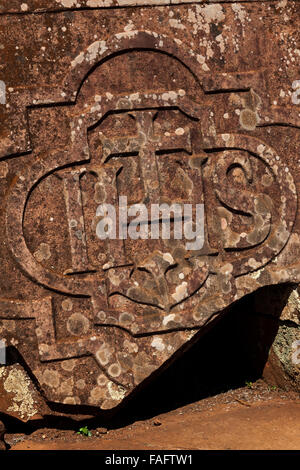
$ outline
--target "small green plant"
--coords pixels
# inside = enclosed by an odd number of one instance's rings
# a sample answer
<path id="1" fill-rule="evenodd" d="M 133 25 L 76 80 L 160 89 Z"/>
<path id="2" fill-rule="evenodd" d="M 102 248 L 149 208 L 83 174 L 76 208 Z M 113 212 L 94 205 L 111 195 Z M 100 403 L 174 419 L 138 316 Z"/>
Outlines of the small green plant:
<path id="1" fill-rule="evenodd" d="M 87 426 L 83 426 L 85 427 L 81 427 L 77 433 L 78 434 L 83 435 L 87 437 L 91 437 L 92 435 L 91 431 L 89 430 Z"/>
<path id="2" fill-rule="evenodd" d="M 252 389 L 253 387 L 253 383 L 250 381 L 245 381 L 245 385 L 249 388 Z"/>
<path id="3" fill-rule="evenodd" d="M 269 386 L 269 391 L 276 391 L 277 389 L 278 388 L 274 385 L 275 386 Z"/>

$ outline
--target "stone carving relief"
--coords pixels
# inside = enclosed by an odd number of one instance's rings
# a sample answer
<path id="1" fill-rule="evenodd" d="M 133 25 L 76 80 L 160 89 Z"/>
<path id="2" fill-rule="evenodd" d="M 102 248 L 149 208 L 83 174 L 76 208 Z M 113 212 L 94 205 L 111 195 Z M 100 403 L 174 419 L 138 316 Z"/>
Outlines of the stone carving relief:
<path id="1" fill-rule="evenodd" d="M 153 31 L 136 30 L 113 36 L 107 41 L 95 41 L 73 58 L 70 69 L 56 90 L 22 90 L 15 98 L 20 104 L 15 132 L 18 154 L 1 147 L 3 164 L 12 158 L 21 160 L 5 194 L 5 208 L 2 215 L 6 255 L 10 257 L 9 271 L 14 272 L 17 295 L 10 289 L 1 288 L 0 317 L 8 345 L 20 351 L 35 383 L 47 401 L 71 405 L 89 405 L 107 409 L 115 407 L 139 384 L 168 361 L 227 306 L 264 285 L 298 280 L 299 270 L 292 262 L 299 251 L 299 241 L 294 231 L 297 214 L 297 190 L 293 170 L 282 151 L 271 145 L 264 135 L 264 126 L 282 124 L 296 128 L 300 126 L 299 113 L 268 104 L 264 70 L 228 73 L 204 73 L 196 54 L 181 41 Z M 96 229 L 104 216 L 98 210 L 100 204 L 112 204 L 118 209 L 116 223 L 120 230 L 120 196 L 126 196 L 128 205 L 143 204 L 150 210 L 151 204 L 203 205 L 204 243 L 196 250 L 186 249 L 186 239 L 99 239 Z M 233 110 L 231 131 L 223 132 L 220 118 Z M 141 221 L 141 227 L 149 236 L 150 224 L 147 217 Z M 156 222 L 160 228 L 164 220 L 160 216 Z M 238 114 L 233 112 L 237 105 L 242 108 Z M 173 232 L 176 216 L 170 225 Z"/>

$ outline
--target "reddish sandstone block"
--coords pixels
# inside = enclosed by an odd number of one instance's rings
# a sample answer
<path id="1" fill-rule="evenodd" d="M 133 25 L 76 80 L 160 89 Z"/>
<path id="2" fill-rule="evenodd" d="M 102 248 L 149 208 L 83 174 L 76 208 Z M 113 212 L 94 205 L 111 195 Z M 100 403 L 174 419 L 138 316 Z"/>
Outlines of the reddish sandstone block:
<path id="1" fill-rule="evenodd" d="M 201 3 L 158 1 L 143 9 L 150 2 L 44 1 L 3 2 L 0 19 L 1 82 L 0 109 L 0 238 L 1 242 L 0 305 L 1 336 L 11 350 L 17 350 L 45 401 L 68 405 L 82 405 L 106 409 L 115 408 L 141 383 L 184 351 L 193 341 L 194 335 L 231 303 L 263 286 L 288 282 L 299 282 L 300 227 L 297 200 L 299 181 L 299 136 L 300 116 L 298 94 L 299 33 L 298 26 L 300 6 L 297 2 Z M 139 220 L 141 229 L 147 224 L 151 204 L 202 204 L 204 208 L 204 244 L 195 249 L 187 248 L 187 239 L 150 239 L 147 230 L 145 239 L 100 240 L 99 233 L 103 216 L 99 206 L 104 203 L 116 207 L 119 228 L 120 196 L 126 196 L 128 206 L 142 202 L 149 212 Z"/>

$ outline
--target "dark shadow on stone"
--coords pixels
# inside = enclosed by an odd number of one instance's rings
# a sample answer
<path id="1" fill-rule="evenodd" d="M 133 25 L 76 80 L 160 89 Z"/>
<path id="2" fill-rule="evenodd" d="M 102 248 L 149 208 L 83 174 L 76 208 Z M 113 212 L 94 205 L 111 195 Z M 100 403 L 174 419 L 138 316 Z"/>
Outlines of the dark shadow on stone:
<path id="1" fill-rule="evenodd" d="M 280 315 L 294 286 L 290 284 L 264 287 L 238 301 L 221 313 L 219 318 L 211 323 L 206 334 L 200 331 L 195 342 L 186 352 L 181 355 L 163 371 L 158 371 L 154 376 L 147 380 L 117 409 L 99 413 L 94 409 L 95 414 L 92 418 L 91 408 L 86 419 L 80 421 L 92 429 L 103 426 L 112 429 L 122 427 L 139 420 L 145 420 L 186 405 L 227 391 L 245 386 L 246 381 L 254 382 L 262 377 L 270 349 L 278 331 Z M 23 423 L 12 417 L 0 415 L 10 432 L 23 432 L 28 435 L 35 430 L 44 427 L 60 429 L 79 429 L 80 419 L 74 420 L 74 413 L 80 413 L 73 405 L 70 416 L 46 416 L 41 420 Z M 68 413 L 64 406 L 57 405 L 56 413 Z"/>
<path id="2" fill-rule="evenodd" d="M 172 364 L 151 383 L 128 402 L 127 406 L 116 416 L 122 426 L 126 423 L 138 420 L 143 420 L 214 395 L 244 386 L 246 381 L 253 382 L 261 378 L 268 358 L 269 351 L 278 331 L 280 315 L 293 288 L 292 284 L 285 284 L 280 286 L 270 286 L 262 288 L 236 302 L 222 314 L 222 318 L 185 353 Z"/>

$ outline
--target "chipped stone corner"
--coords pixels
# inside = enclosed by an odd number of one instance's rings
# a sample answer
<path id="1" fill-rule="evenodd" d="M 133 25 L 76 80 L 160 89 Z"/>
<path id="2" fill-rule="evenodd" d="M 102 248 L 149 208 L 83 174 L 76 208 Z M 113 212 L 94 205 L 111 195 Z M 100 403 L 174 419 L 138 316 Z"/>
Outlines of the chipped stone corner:
<path id="1" fill-rule="evenodd" d="M 0 367 L 4 365 L 6 365 L 6 344 L 5 340 L 0 340 Z"/>
<path id="2" fill-rule="evenodd" d="M 0 365 L 0 406 L 1 412 L 14 417 L 24 422 L 27 422 L 33 419 L 41 418 L 41 412 L 46 411 L 46 405 L 42 404 L 42 400 L 28 375 L 21 365 L 17 364 L 9 366 Z"/>

